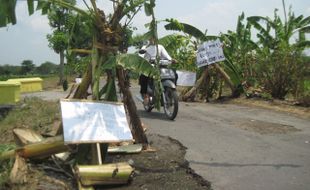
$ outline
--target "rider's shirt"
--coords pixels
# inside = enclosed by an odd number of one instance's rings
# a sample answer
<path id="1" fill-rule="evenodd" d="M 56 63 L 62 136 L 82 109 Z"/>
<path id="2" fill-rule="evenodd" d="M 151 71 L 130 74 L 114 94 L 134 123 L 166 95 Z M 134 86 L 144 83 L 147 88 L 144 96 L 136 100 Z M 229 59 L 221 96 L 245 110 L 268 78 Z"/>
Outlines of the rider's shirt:
<path id="1" fill-rule="evenodd" d="M 146 51 L 145 56 L 144 54 L 144 58 L 148 60 L 155 59 L 156 57 L 156 47 L 155 45 L 151 45 L 149 46 L 145 49 Z M 158 44 L 158 50 L 159 58 L 162 60 L 170 60 L 172 59 L 166 50 L 162 45 Z"/>

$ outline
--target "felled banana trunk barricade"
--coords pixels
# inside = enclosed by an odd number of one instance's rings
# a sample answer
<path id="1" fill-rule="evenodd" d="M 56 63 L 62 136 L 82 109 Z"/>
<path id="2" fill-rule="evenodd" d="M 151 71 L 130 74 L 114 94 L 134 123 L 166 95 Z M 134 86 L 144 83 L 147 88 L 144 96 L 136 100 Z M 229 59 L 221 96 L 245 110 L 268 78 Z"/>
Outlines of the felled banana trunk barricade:
<path id="1" fill-rule="evenodd" d="M 124 162 L 125 163 L 117 163 L 98 165 L 82 165 L 76 166 L 75 170 L 76 174 L 82 185 L 86 186 L 95 185 L 103 185 L 122 184 L 126 184 L 128 181 L 133 171 L 133 169 L 129 164 Z"/>
<path id="2" fill-rule="evenodd" d="M 24 141 L 24 136 L 20 137 L 21 134 L 16 135 L 16 133 L 14 133 L 15 138 L 19 139 L 15 141 L 23 142 L 20 147 L 18 147 L 14 150 L 7 151 L 0 154 L 0 160 L 14 158 L 16 154 L 24 158 L 45 158 L 58 153 L 65 152 L 69 150 L 67 146 L 65 145 L 64 144 L 63 140 L 63 136 L 60 136 L 52 137 L 40 140 L 36 139 L 34 143 L 33 139 Z M 24 144 L 28 142 L 30 144 Z"/>
<path id="3" fill-rule="evenodd" d="M 40 135 L 33 131 L 28 129 L 16 129 L 12 132 L 14 132 L 15 142 L 19 147 L 14 150 L 7 151 L 0 154 L 0 160 L 2 160 L 20 157 L 24 158 L 37 159 L 46 158 L 55 154 L 69 151 L 69 147 L 65 145 L 63 140 L 63 136 L 50 137 L 45 139 Z M 93 189 L 92 186 L 95 185 L 110 185 L 127 184 L 134 170 L 128 163 L 111 163 L 113 164 L 93 165 L 77 165 L 74 169 L 76 177 L 78 181 L 79 189 L 83 190 L 88 189 Z M 114 153 L 118 150 L 119 152 L 126 153 L 136 153 L 141 152 L 143 146 L 135 145 L 129 145 L 128 147 L 115 149 L 116 148 L 110 148 L 110 151 Z M 15 164 L 18 164 L 16 160 Z"/>

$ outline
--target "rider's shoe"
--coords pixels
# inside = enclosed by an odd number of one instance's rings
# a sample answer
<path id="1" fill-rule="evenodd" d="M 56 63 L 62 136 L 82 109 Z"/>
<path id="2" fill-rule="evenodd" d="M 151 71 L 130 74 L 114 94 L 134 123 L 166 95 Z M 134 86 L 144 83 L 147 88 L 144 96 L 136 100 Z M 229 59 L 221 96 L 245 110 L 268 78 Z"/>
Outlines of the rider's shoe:
<path id="1" fill-rule="evenodd" d="M 143 103 L 144 105 L 148 105 L 149 103 L 149 97 L 146 93 L 144 96 L 143 94 Z"/>

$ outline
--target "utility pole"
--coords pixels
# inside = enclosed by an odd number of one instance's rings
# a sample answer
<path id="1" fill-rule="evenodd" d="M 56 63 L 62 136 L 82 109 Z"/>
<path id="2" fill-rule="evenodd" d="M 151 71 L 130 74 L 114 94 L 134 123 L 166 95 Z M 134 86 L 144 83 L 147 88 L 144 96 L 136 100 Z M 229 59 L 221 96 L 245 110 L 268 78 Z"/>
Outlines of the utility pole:
<path id="1" fill-rule="evenodd" d="M 285 0 L 282 0 L 283 9 L 284 11 L 285 24 L 286 30 L 287 28 L 287 16 L 286 11 Z"/>

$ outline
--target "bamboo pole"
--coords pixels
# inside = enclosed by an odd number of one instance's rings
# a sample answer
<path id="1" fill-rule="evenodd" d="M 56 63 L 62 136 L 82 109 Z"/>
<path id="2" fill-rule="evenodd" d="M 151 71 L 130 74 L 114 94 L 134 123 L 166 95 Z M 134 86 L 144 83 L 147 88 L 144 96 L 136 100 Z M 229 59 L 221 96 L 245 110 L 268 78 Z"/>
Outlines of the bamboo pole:
<path id="1" fill-rule="evenodd" d="M 100 185 L 108 185 L 115 184 L 113 185 L 122 184 L 127 184 L 133 171 L 133 168 L 127 163 L 111 163 L 113 164 L 93 165 L 84 165 L 76 166 L 76 173 L 78 178 L 83 186 Z"/>

